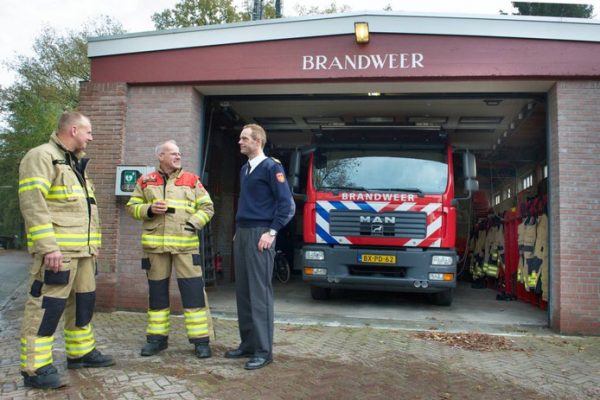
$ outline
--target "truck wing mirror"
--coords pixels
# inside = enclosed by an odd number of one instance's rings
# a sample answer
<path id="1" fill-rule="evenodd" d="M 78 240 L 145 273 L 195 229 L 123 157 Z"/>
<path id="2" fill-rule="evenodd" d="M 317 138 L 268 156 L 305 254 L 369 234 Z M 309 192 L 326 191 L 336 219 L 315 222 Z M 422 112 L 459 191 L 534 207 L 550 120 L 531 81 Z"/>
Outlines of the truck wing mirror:
<path id="1" fill-rule="evenodd" d="M 471 198 L 472 192 L 479 190 L 479 186 L 477 178 L 476 161 L 475 156 L 467 150 L 463 155 L 463 173 L 465 181 L 464 184 L 464 188 L 469 194 L 465 197 L 457 197 L 452 200 L 452 205 L 457 205 L 459 200 L 467 200 Z"/>
<path id="2" fill-rule="evenodd" d="M 299 179 L 300 174 L 301 154 L 300 150 L 295 150 L 291 155 L 290 159 L 290 163 L 288 171 L 288 180 L 292 193 L 299 191 L 300 181 L 300 177 Z"/>
<path id="3" fill-rule="evenodd" d="M 475 156 L 467 150 L 463 155 L 463 174 L 465 179 L 474 179 L 477 177 L 476 162 Z"/>

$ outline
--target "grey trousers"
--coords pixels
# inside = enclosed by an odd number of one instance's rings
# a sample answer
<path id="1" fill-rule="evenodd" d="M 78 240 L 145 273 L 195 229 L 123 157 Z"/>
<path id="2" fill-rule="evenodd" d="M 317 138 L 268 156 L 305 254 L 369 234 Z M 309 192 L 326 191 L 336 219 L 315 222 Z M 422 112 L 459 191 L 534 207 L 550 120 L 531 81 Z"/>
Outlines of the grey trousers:
<path id="1" fill-rule="evenodd" d="M 234 241 L 235 275 L 236 294 L 239 330 L 241 341 L 239 349 L 246 353 L 253 354 L 258 357 L 271 358 L 273 342 L 273 302 L 272 277 L 275 252 L 275 240 L 269 250 L 258 251 L 258 243 L 261 235 L 269 229 L 265 227 L 249 228 L 241 228 L 237 227 Z"/>

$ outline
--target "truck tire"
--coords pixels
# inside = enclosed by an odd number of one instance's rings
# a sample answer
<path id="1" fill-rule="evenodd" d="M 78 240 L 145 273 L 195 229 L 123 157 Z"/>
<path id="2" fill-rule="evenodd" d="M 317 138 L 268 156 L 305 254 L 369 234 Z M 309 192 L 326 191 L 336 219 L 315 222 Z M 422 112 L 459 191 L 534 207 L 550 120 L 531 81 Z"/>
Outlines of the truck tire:
<path id="1" fill-rule="evenodd" d="M 330 296 L 331 292 L 331 288 L 325 288 L 313 285 L 310 286 L 311 295 L 312 299 L 317 300 L 327 300 Z"/>
<path id="2" fill-rule="evenodd" d="M 430 300 L 432 304 L 440 306 L 449 306 L 452 304 L 453 298 L 453 292 L 452 288 L 441 292 L 433 293 L 430 296 Z"/>

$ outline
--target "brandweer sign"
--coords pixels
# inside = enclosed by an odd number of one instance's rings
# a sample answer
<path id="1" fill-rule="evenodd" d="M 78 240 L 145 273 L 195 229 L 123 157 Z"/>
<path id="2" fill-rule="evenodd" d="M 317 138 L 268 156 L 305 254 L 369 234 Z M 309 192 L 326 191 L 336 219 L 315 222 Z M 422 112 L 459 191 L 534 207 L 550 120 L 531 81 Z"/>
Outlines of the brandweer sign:
<path id="1" fill-rule="evenodd" d="M 341 193 L 341 197 L 342 201 L 376 201 L 399 202 L 415 202 L 415 194 L 383 193 L 360 193 Z"/>
<path id="2" fill-rule="evenodd" d="M 337 56 L 317 55 L 304 55 L 302 58 L 302 70 L 308 71 L 315 70 L 367 70 L 371 69 L 378 70 L 411 69 L 424 68 L 424 57 L 422 53 L 389 53 L 385 54 L 361 54 Z"/>

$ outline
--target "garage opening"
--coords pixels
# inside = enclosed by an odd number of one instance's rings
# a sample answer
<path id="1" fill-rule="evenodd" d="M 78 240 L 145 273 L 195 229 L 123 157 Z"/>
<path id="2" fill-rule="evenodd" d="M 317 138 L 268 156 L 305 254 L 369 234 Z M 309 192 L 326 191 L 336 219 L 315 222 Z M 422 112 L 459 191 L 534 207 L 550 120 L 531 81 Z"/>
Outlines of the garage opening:
<path id="1" fill-rule="evenodd" d="M 367 94 L 255 95 L 215 95 L 206 98 L 206 141 L 208 145 L 205 180 L 218 211 L 211 227 L 214 252 L 221 259 L 219 281 L 232 282 L 234 269 L 231 240 L 235 227 L 235 214 L 239 189 L 238 172 L 246 159 L 240 155 L 237 140 L 244 123 L 258 123 L 266 129 L 269 141 L 264 153 L 280 160 L 288 171 L 296 150 L 304 150 L 300 159 L 299 190 L 295 198 L 297 206 L 296 218 L 277 236 L 278 248 L 292 269 L 292 281 L 302 281 L 305 217 L 303 213 L 311 148 L 328 128 L 355 128 L 354 132 L 363 132 L 365 144 L 370 142 L 368 135 L 377 132 L 379 143 L 393 144 L 394 134 L 380 135 L 388 128 L 390 132 L 399 127 L 410 127 L 417 130 L 438 129 L 446 135 L 451 146 L 456 198 L 470 197 L 456 202 L 456 278 L 459 290 L 454 291 L 454 296 L 478 290 L 494 291 L 497 301 L 522 301 L 543 312 L 548 303 L 547 212 L 547 123 L 546 96 L 544 92 L 428 93 L 395 94 L 372 92 Z M 464 186 L 463 153 L 467 150 L 476 157 L 479 188 L 469 195 Z M 312 290 L 313 298 L 327 298 L 330 294 L 305 281 L 306 291 Z M 385 265 L 372 265 L 363 270 L 372 275 L 389 273 Z M 417 302 L 430 300 L 434 293 L 418 294 L 408 298 Z M 336 291 L 336 298 L 347 295 L 345 290 Z M 372 296 L 391 296 L 381 291 Z M 426 286 L 428 278 L 424 278 L 421 284 Z"/>

